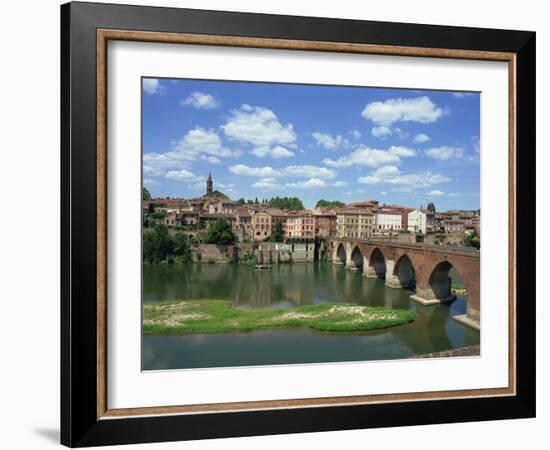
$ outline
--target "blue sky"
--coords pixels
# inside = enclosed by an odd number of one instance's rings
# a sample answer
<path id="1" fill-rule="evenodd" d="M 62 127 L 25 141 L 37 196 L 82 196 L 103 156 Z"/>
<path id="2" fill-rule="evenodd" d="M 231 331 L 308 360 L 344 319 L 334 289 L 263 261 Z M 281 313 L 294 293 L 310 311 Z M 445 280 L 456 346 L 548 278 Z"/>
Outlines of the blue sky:
<path id="1" fill-rule="evenodd" d="M 439 209 L 479 209 L 480 188 L 479 145 L 480 95 L 476 93 L 420 90 L 265 83 L 143 78 L 143 182 L 154 197 L 196 197 L 204 194 L 206 177 L 212 172 L 215 188 L 234 198 L 269 198 L 273 196 L 297 196 L 311 209 L 319 199 L 340 200 L 347 203 L 375 198 L 382 203 L 419 207 L 432 200 Z"/>

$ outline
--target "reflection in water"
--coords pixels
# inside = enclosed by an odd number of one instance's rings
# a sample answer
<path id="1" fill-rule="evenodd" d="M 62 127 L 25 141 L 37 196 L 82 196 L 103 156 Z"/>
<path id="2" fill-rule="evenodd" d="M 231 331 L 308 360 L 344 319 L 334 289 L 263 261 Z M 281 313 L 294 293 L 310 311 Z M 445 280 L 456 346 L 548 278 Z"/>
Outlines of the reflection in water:
<path id="1" fill-rule="evenodd" d="M 347 361 L 394 359 L 470 345 L 479 344 L 479 332 L 469 329 L 452 320 L 452 316 L 465 313 L 466 301 L 460 298 L 450 305 L 422 306 L 410 301 L 411 290 L 385 288 L 383 279 L 366 279 L 360 273 L 347 271 L 344 267 L 325 263 L 274 265 L 271 270 L 258 271 L 251 267 L 233 265 L 144 266 L 144 302 L 172 300 L 223 299 L 232 301 L 233 306 L 241 308 L 278 308 L 326 302 L 341 302 L 356 303 L 367 306 L 384 306 L 397 309 L 413 309 L 417 311 L 417 319 L 413 323 L 383 330 L 356 333 L 321 333 L 308 330 L 280 330 L 210 335 L 206 334 L 177 336 L 145 336 L 143 344 L 143 369 L 165 369 Z"/>

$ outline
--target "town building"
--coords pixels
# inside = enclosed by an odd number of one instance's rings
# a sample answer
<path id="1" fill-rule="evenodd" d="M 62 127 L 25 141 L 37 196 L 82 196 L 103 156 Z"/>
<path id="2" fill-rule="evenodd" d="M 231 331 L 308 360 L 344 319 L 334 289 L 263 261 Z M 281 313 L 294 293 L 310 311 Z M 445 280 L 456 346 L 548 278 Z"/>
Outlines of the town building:
<path id="1" fill-rule="evenodd" d="M 235 209 L 235 217 L 236 219 L 233 226 L 233 230 L 237 236 L 240 242 L 245 242 L 253 240 L 253 236 L 252 217 L 251 213 L 247 207 L 243 206 L 237 206 Z"/>
<path id="2" fill-rule="evenodd" d="M 371 208 L 362 208 L 351 206 L 346 206 L 336 210 L 337 224 L 337 236 L 343 238 L 352 238 L 367 239 L 372 236 L 375 222 L 374 215 Z"/>
<path id="3" fill-rule="evenodd" d="M 282 223 L 284 231 L 286 224 L 286 216 L 285 212 L 277 208 L 266 208 L 252 213 L 252 221 L 253 239 L 256 241 L 260 241 L 270 236 L 276 223 L 280 221 Z"/>
<path id="4" fill-rule="evenodd" d="M 315 235 L 326 238 L 336 235 L 336 213 L 332 210 L 327 210 L 317 209 L 312 212 L 315 218 Z"/>
<path id="5" fill-rule="evenodd" d="M 311 211 L 291 211 L 287 213 L 286 217 L 285 236 L 287 240 L 313 240 L 315 237 L 315 217 Z"/>
<path id="6" fill-rule="evenodd" d="M 402 210 L 398 208 L 392 207 L 380 207 L 375 210 L 375 232 L 378 233 L 399 232 L 402 228 Z"/>
<path id="7" fill-rule="evenodd" d="M 433 231 L 434 227 L 434 213 L 426 209 L 415 209 L 408 213 L 408 231 L 415 232 L 420 232 L 425 234 L 429 231 Z"/>

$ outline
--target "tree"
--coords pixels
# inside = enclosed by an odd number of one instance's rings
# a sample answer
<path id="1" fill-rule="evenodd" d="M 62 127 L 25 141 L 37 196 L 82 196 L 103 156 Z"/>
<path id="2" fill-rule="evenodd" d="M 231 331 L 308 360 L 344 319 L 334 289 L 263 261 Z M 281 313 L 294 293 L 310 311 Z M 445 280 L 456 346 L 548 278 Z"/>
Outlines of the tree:
<path id="1" fill-rule="evenodd" d="M 219 219 L 210 226 L 204 237 L 203 242 L 207 244 L 214 244 L 227 245 L 232 244 L 236 241 L 236 237 L 231 228 L 229 222 L 223 219 Z"/>
<path id="2" fill-rule="evenodd" d="M 277 221 L 270 236 L 269 236 L 263 241 L 270 242 L 283 242 L 284 240 L 284 230 L 282 221 Z"/>
<path id="3" fill-rule="evenodd" d="M 164 224 L 157 224 L 143 233 L 143 257 L 144 261 L 152 263 L 158 263 L 166 259 L 168 255 L 172 254 L 173 250 L 173 242 L 168 233 L 168 227 Z"/>
<path id="4" fill-rule="evenodd" d="M 243 198 L 241 198 L 237 200 L 237 203 L 240 205 L 244 205 L 245 203 L 245 199 Z"/>
<path id="5" fill-rule="evenodd" d="M 473 247 L 479 250 L 480 248 L 480 239 L 478 233 L 474 230 L 473 232 L 465 236 L 463 240 L 463 245 L 466 247 Z"/>
<path id="6" fill-rule="evenodd" d="M 185 234 L 180 231 L 175 233 L 172 238 L 173 244 L 173 253 L 176 257 L 181 263 L 192 263 L 192 256 L 190 247 L 190 243 L 188 238 Z"/>
<path id="7" fill-rule="evenodd" d="M 336 201 L 331 201 L 323 199 L 322 199 L 317 202 L 315 208 L 324 208 L 328 209 L 339 208 L 345 206 L 345 203 L 335 200 Z"/>
<path id="8" fill-rule="evenodd" d="M 142 187 L 142 200 L 149 200 L 151 199 L 151 195 L 147 189 L 146 187 Z"/>
<path id="9" fill-rule="evenodd" d="M 433 213 L 435 213 L 436 212 L 436 208 L 434 203 L 433 202 L 429 202 L 427 206 L 427 209 Z"/>
<path id="10" fill-rule="evenodd" d="M 299 198 L 295 197 L 277 197 L 271 198 L 268 202 L 266 198 L 267 207 L 273 208 L 277 208 L 291 210 L 305 210 L 304 206 L 302 202 Z"/>

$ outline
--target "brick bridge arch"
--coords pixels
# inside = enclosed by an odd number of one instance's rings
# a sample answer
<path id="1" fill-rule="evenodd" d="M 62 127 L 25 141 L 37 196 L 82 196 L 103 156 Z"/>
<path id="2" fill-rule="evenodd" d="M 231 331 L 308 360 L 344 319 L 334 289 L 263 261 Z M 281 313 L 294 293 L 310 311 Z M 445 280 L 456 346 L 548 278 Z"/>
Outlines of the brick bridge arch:
<path id="1" fill-rule="evenodd" d="M 451 293 L 451 283 L 449 272 L 453 267 L 463 280 L 467 295 L 467 317 L 456 317 L 460 322 L 479 329 L 480 312 L 480 267 L 479 252 L 458 248 L 412 244 L 336 239 L 330 242 L 332 250 L 332 261 L 337 264 L 344 264 L 351 270 L 361 271 L 366 278 L 384 278 L 386 286 L 393 288 L 416 288 L 416 292 L 410 299 L 425 305 L 437 304 L 454 300 L 455 296 Z"/>

